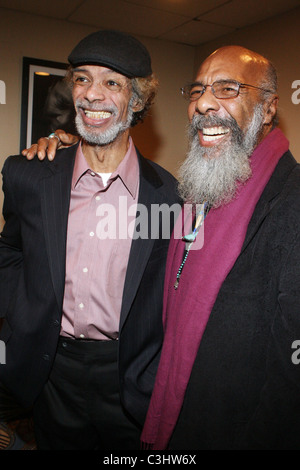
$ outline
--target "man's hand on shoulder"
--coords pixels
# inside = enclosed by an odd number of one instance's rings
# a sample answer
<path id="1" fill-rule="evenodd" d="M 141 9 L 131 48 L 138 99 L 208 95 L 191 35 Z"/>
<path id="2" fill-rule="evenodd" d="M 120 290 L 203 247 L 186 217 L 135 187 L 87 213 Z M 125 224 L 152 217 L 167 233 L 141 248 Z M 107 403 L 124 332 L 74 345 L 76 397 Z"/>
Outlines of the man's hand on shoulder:
<path id="1" fill-rule="evenodd" d="M 32 144 L 31 147 L 22 151 L 22 155 L 26 157 L 29 160 L 33 159 L 36 154 L 40 160 L 44 160 L 47 157 L 50 161 L 54 159 L 56 154 L 57 149 L 66 147 L 71 146 L 77 143 L 80 137 L 65 132 L 65 131 L 59 129 L 54 133 L 47 137 L 40 138 L 36 144 Z"/>

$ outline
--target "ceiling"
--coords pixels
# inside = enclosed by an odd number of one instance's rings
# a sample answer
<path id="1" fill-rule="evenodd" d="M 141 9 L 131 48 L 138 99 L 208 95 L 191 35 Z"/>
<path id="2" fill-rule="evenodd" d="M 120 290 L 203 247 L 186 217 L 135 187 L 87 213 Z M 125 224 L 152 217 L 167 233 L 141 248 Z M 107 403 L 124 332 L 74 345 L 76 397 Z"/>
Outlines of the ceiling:
<path id="1" fill-rule="evenodd" d="M 166 40 L 193 46 L 199 45 L 241 28 L 281 14 L 294 8 L 300 6 L 300 0 L 169 0 L 48 0 L 0 0 L 0 7 L 67 21 L 73 23 L 78 23 L 101 29 L 117 29 L 135 35 Z"/>

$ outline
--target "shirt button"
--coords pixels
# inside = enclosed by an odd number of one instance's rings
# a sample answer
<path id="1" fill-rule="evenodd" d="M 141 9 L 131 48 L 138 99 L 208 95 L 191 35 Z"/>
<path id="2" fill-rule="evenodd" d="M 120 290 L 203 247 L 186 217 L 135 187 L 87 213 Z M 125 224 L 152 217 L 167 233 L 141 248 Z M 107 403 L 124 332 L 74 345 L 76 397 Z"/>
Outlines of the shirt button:
<path id="1" fill-rule="evenodd" d="M 95 176 L 95 172 L 91 172 L 91 175 L 94 176 Z"/>
<path id="2" fill-rule="evenodd" d="M 81 339 L 85 338 L 85 335 L 83 334 L 78 335 L 81 337 L 79 338 L 83 338 Z"/>
<path id="3" fill-rule="evenodd" d="M 95 198 L 98 202 L 101 198 L 100 196 L 96 196 Z"/>
<path id="4" fill-rule="evenodd" d="M 88 272 L 88 268 L 86 266 L 84 269 L 83 267 L 83 272 L 86 273 Z"/>
<path id="5" fill-rule="evenodd" d="M 94 236 L 94 232 L 90 232 L 89 234 L 92 238 Z"/>
<path id="6" fill-rule="evenodd" d="M 84 308 L 84 304 L 82 303 L 80 303 L 79 306 L 80 309 L 83 309 Z"/>

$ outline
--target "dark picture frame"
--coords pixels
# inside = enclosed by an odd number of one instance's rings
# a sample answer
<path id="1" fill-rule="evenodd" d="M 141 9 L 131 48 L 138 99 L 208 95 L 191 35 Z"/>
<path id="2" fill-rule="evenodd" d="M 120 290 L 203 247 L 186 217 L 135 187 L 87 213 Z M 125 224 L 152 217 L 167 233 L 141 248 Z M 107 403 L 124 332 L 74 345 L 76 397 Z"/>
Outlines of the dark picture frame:
<path id="1" fill-rule="evenodd" d="M 20 142 L 20 151 L 25 148 L 29 147 L 41 137 L 47 136 L 52 132 L 59 128 L 63 129 L 67 132 L 75 133 L 74 116 L 74 109 L 71 94 L 71 90 L 64 80 L 68 65 L 64 63 L 26 57 L 23 57 L 22 90 L 21 117 Z"/>

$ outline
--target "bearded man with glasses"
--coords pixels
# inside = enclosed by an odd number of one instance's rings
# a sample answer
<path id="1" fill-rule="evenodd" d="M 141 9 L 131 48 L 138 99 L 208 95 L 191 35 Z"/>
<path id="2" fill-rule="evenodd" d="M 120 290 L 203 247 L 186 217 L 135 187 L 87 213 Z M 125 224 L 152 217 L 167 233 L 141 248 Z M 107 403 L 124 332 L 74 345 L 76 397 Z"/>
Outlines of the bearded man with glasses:
<path id="1" fill-rule="evenodd" d="M 277 126 L 277 105 L 278 101 L 276 72 L 272 64 L 259 54 L 236 45 L 218 49 L 203 62 L 193 83 L 182 88 L 182 93 L 188 102 L 190 148 L 187 157 L 179 171 L 179 193 L 184 201 L 198 206 L 205 203 L 203 248 L 195 247 L 197 227 L 193 227 L 193 237 L 170 241 L 165 280 L 164 327 L 164 342 L 154 389 L 142 437 L 145 447 L 155 449 L 237 450 L 244 449 L 300 449 L 300 370 L 295 359 L 300 329 L 300 168 L 289 151 L 289 143 Z"/>

